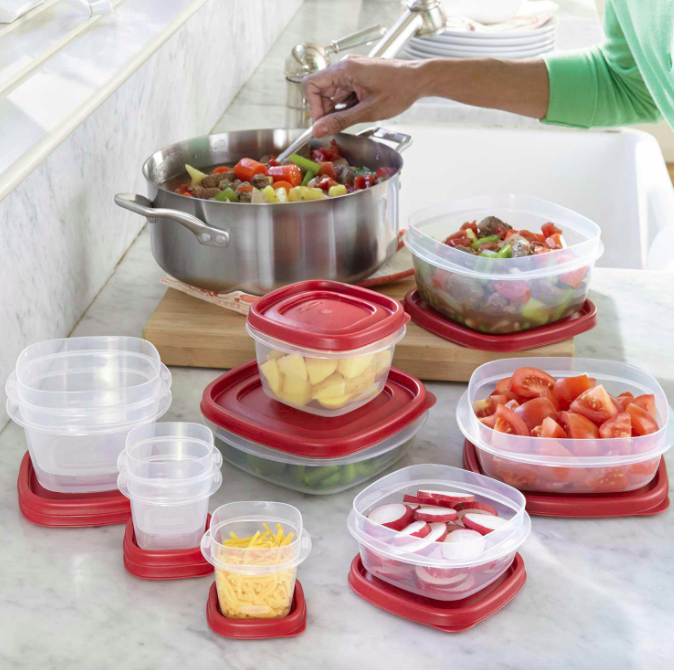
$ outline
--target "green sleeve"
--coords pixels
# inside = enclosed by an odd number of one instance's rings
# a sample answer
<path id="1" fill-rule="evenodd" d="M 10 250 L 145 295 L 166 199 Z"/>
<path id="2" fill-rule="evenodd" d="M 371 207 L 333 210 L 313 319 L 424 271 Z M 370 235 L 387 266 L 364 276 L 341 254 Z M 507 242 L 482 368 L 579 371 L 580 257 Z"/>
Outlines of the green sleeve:
<path id="1" fill-rule="evenodd" d="M 661 115 L 642 77 L 610 1 L 606 5 L 604 28 L 607 40 L 600 46 L 590 49 L 553 54 L 545 58 L 550 80 L 550 99 L 547 115 L 543 122 L 549 124 L 586 128 L 599 126 L 603 127 L 645 122 L 656 122 L 661 119 Z"/>

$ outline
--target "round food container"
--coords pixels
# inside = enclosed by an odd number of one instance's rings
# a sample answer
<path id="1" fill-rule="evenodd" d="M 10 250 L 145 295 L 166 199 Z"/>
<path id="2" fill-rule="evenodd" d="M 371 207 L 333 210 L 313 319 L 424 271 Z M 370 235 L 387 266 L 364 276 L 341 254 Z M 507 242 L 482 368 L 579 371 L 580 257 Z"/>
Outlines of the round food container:
<path id="1" fill-rule="evenodd" d="M 463 434 L 476 448 L 482 470 L 488 475 L 525 491 L 560 493 L 614 493 L 635 490 L 648 484 L 656 474 L 662 454 L 674 444 L 674 421 L 663 389 L 653 376 L 633 366 L 616 361 L 566 358 L 525 358 L 494 361 L 478 367 L 471 377 L 468 390 L 462 397 L 457 408 L 457 422 Z M 634 396 L 653 395 L 653 409 L 658 428 L 649 434 L 601 438 L 596 428 L 596 436 L 582 439 L 537 437 L 499 432 L 481 422 L 473 410 L 474 402 L 488 398 L 500 380 L 511 377 L 516 370 L 524 367 L 541 369 L 556 379 L 585 375 L 596 380 L 596 386 L 602 385 L 610 395 L 616 397 L 622 393 L 630 393 Z"/>
<path id="2" fill-rule="evenodd" d="M 273 619 L 287 616 L 291 610 L 298 567 L 308 556 L 311 550 L 311 539 L 303 525 L 301 513 L 295 507 L 282 503 L 258 501 L 244 501 L 222 505 L 212 514 L 210 527 L 203 536 L 201 543 L 202 555 L 215 567 L 215 580 L 221 614 L 231 619 Z"/>
<path id="3" fill-rule="evenodd" d="M 425 464 L 407 467 L 384 477 L 369 486 L 356 496 L 347 523 L 349 532 L 356 539 L 364 567 L 371 575 L 408 592 L 442 601 L 461 600 L 481 591 L 501 576 L 513 562 L 517 550 L 530 534 L 531 522 L 525 508 L 525 498 L 518 490 L 487 477 L 449 466 Z M 375 522 L 383 508 L 392 525 L 398 509 L 402 509 L 408 519 L 394 528 Z M 424 493 L 444 501 L 428 506 L 404 502 Z M 422 528 L 424 521 L 413 521 L 416 515 L 425 518 L 427 512 L 431 518 L 445 519 L 453 516 L 456 521 L 430 521 L 431 532 Z"/>
<path id="4" fill-rule="evenodd" d="M 510 194 L 481 196 L 427 208 L 411 215 L 405 243 L 413 255 L 417 287 L 423 300 L 443 315 L 472 329 L 491 334 L 515 333 L 553 323 L 579 311 L 585 302 L 594 265 L 603 252 L 599 228 L 596 223 L 566 208 L 534 197 Z M 538 232 L 543 224 L 552 222 L 562 230 L 566 247 L 544 253 L 518 257 L 500 258 L 491 250 L 479 255 L 465 252 L 444 243 L 448 236 L 459 231 L 464 223 L 483 220 L 493 215 L 517 229 Z"/>
<path id="5" fill-rule="evenodd" d="M 394 368 L 390 372 L 382 393 L 369 403 L 350 414 L 348 420 L 314 416 L 280 404 L 265 394 L 256 362 L 252 362 L 219 377 L 205 389 L 201 405 L 202 414 L 215 434 L 216 444 L 228 462 L 251 474 L 284 487 L 311 494 L 330 494 L 345 490 L 375 476 L 401 458 L 410 448 L 414 437 L 423 426 L 435 399 L 418 380 Z"/>
<path id="6" fill-rule="evenodd" d="M 391 364 L 396 343 L 402 339 L 409 318 L 398 301 L 367 289 L 329 281 L 306 281 L 281 288 L 259 299 L 252 305 L 248 315 L 247 331 L 256 342 L 256 355 L 265 393 L 276 400 L 307 413 L 325 417 L 335 417 L 354 411 L 377 396 L 384 387 Z"/>

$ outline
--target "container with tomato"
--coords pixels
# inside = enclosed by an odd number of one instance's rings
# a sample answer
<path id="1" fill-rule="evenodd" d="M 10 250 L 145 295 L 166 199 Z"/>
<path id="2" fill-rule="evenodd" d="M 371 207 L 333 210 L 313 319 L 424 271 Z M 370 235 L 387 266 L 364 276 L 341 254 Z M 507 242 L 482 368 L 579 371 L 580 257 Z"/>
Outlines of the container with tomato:
<path id="1" fill-rule="evenodd" d="M 566 208 L 530 196 L 500 195 L 478 197 L 424 209 L 412 215 L 405 241 L 413 254 L 416 280 L 420 295 L 429 305 L 447 317 L 472 329 L 491 334 L 513 333 L 553 323 L 578 311 L 586 300 L 593 266 L 603 252 L 599 227 L 594 222 Z"/>
<path id="2" fill-rule="evenodd" d="M 611 493 L 635 490 L 649 483 L 655 475 L 662 455 L 674 443 L 674 424 L 665 394 L 653 376 L 630 365 L 615 361 L 565 358 L 530 358 L 495 361 L 481 366 L 472 375 L 468 389 L 457 407 L 457 421 L 465 437 L 475 445 L 483 472 L 521 490 L 557 493 Z"/>

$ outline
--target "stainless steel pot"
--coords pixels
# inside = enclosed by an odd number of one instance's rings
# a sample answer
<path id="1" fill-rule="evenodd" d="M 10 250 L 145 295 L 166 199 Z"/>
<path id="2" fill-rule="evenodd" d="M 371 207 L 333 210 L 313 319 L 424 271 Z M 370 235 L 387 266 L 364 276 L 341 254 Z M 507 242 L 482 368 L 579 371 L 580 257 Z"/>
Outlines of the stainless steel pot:
<path id="1" fill-rule="evenodd" d="M 349 283 L 357 282 L 370 275 L 395 253 L 397 246 L 399 177 L 403 164 L 400 153 L 411 144 L 410 136 L 373 127 L 357 135 L 341 134 L 335 136 L 344 156 L 354 165 L 375 169 L 383 166 L 397 168 L 397 173 L 385 182 L 349 195 L 316 201 L 276 204 L 244 204 L 195 199 L 177 194 L 160 185 L 184 172 L 185 162 L 198 167 L 235 162 L 245 155 L 254 158 L 270 153 L 279 153 L 303 131 L 278 129 L 240 131 L 196 138 L 172 145 L 153 154 L 144 164 L 143 173 L 148 185 L 149 199 L 139 195 L 119 194 L 114 197 L 117 205 L 147 217 L 151 227 L 153 256 L 169 275 L 191 285 L 219 292 L 238 290 L 260 295 L 280 286 L 308 279 L 332 279 Z M 312 141 L 312 148 L 328 145 L 330 138 Z M 369 138 L 393 142 L 395 148 Z"/>

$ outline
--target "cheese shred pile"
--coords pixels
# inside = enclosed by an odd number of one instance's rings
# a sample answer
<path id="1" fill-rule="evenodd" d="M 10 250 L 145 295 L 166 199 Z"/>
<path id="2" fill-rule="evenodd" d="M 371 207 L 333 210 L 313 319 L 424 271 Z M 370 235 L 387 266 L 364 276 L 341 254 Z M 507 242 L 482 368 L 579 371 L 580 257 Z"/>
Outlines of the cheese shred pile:
<path id="1" fill-rule="evenodd" d="M 284 617 L 289 613 L 293 597 L 293 586 L 296 572 L 294 568 L 261 574 L 245 574 L 245 572 L 233 572 L 216 568 L 215 573 L 218 596 L 221 611 L 224 616 L 235 619 L 255 619 Z M 220 562 L 235 566 L 271 566 L 285 564 L 294 557 L 295 548 L 290 547 L 294 533 L 285 534 L 280 524 L 276 524 L 276 534 L 264 523 L 264 531 L 258 531 L 252 536 L 240 538 L 230 531 L 230 539 L 222 542 L 218 557 Z"/>

